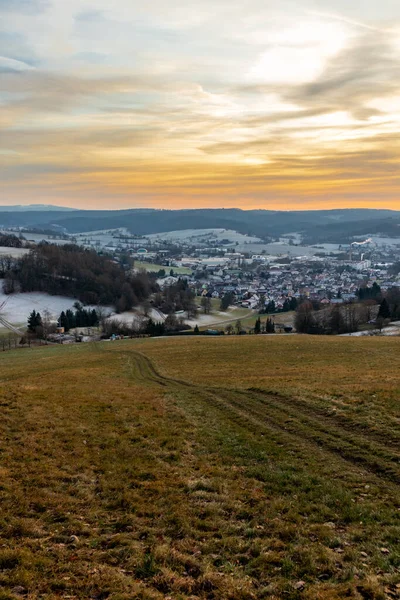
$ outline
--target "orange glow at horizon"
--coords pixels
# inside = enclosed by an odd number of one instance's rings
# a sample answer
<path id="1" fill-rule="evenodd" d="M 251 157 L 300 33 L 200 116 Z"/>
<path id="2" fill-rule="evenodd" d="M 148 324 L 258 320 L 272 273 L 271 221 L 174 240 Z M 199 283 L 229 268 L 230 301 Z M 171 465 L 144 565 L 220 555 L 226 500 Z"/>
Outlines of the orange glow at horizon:
<path id="1" fill-rule="evenodd" d="M 177 0 L 173 7 L 163 0 L 154 0 L 158 10 L 123 0 L 71 0 L 67 3 L 61 0 L 31 0 L 32 8 L 5 1 L 0 7 L 0 15 L 13 43 L 0 49 L 1 93 L 0 115 L 1 139 L 1 204 L 52 204 L 81 208 L 165 208 L 230 207 L 290 210 L 354 207 L 400 209 L 400 83 L 398 79 L 399 57 L 400 8 L 377 6 L 369 0 L 357 9 L 343 0 L 323 0 L 314 0 L 314 12 L 300 2 L 289 11 L 267 0 L 251 0 L 246 11 L 241 0 L 233 0 L 228 10 L 225 0 Z M 223 37 L 218 23 L 224 21 Z"/>

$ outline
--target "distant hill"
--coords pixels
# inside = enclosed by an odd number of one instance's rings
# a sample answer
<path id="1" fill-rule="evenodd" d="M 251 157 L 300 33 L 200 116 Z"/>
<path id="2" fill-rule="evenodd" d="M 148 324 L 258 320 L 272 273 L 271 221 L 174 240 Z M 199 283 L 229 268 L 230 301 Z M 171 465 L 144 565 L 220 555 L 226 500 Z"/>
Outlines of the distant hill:
<path id="1" fill-rule="evenodd" d="M 141 235 L 186 229 L 222 228 L 235 230 L 244 234 L 254 235 L 262 238 L 294 232 L 302 232 L 309 243 L 328 241 L 344 243 L 353 237 L 372 233 L 400 237 L 400 211 L 364 209 L 345 209 L 310 211 L 285 211 L 221 209 L 165 210 L 147 209 L 109 210 L 76 210 L 60 208 L 21 210 L 19 206 L 14 210 L 0 210 L 0 227 L 34 227 L 44 229 L 63 229 L 69 233 L 75 233 L 125 227 L 135 234 Z"/>
<path id="2" fill-rule="evenodd" d="M 38 204 L 32 204 L 30 205 L 12 205 L 0 206 L 0 212 L 20 212 L 43 211 L 54 211 L 63 212 L 73 211 L 77 210 L 72 208 L 66 207 L 61 207 L 52 205 Z"/>

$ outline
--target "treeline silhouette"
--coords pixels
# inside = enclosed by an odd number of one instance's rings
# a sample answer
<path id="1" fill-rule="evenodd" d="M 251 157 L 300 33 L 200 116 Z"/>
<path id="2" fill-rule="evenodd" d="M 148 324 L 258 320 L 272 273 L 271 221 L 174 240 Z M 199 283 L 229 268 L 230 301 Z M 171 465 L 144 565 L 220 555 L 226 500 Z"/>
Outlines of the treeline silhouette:
<path id="1" fill-rule="evenodd" d="M 78 303 L 75 312 L 70 309 L 62 311 L 58 319 L 58 326 L 63 327 L 65 332 L 76 327 L 91 327 L 99 325 L 99 313 L 94 309 L 86 309 Z"/>
<path id="2" fill-rule="evenodd" d="M 151 293 L 157 291 L 157 283 L 144 272 L 133 274 L 126 270 L 106 256 L 98 255 L 95 251 L 72 244 L 58 245 L 43 243 L 14 263 L 11 270 L 6 273 L 6 278 L 4 289 L 5 293 L 41 291 L 54 295 L 63 295 L 78 298 L 83 304 L 102 305 L 112 305 L 120 312 L 128 310 L 147 299 Z"/>
<path id="3" fill-rule="evenodd" d="M 26 238 L 20 238 L 13 234 L 1 233 L 0 234 L 0 246 L 2 247 L 21 248 L 23 245 L 23 240 Z"/>

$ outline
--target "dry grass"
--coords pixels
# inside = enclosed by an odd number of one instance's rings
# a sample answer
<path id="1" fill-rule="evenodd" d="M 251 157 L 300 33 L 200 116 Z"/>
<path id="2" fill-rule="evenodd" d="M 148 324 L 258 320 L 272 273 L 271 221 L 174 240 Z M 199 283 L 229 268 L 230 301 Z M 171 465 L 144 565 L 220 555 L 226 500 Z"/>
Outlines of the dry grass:
<path id="1" fill-rule="evenodd" d="M 0 600 L 21 598 L 142 599 L 271 599 L 338 600 L 345 598 L 377 600 L 400 597 L 400 503 L 400 421 L 398 413 L 400 340 L 252 336 L 248 338 L 202 338 L 132 341 L 7 352 L 0 356 L 0 504 Z"/>

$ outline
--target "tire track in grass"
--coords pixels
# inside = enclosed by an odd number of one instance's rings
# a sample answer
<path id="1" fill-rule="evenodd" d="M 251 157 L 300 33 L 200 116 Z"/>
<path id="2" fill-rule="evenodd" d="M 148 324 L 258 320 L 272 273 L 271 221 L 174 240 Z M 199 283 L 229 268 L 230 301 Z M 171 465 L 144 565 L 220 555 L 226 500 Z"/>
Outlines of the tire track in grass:
<path id="1" fill-rule="evenodd" d="M 304 413 L 320 417 L 320 419 L 330 423 L 347 431 L 353 435 L 358 433 L 368 438 L 374 438 L 379 444 L 384 440 L 385 447 L 392 446 L 394 450 L 399 452 L 400 459 L 400 429 L 398 429 L 396 423 L 390 423 L 385 430 L 376 427 L 372 429 L 366 424 L 357 421 L 347 415 L 335 414 L 329 411 L 329 407 L 318 405 L 314 398 L 312 405 L 307 401 L 297 396 L 293 399 L 278 393 L 273 393 L 257 388 L 250 388 L 242 391 L 245 393 L 251 393 L 268 400 L 272 396 L 281 402 L 281 404 L 300 411 Z M 390 425 L 391 430 L 387 430 Z"/>
<path id="2" fill-rule="evenodd" d="M 400 476 L 399 457 L 388 453 L 383 447 L 374 447 L 367 439 L 348 439 L 338 429 L 332 430 L 326 429 L 316 420 L 298 413 L 294 414 L 288 411 L 276 402 L 276 398 L 272 396 L 269 401 L 264 401 L 263 405 L 258 405 L 251 396 L 246 397 L 242 392 L 232 394 L 228 392 L 226 396 L 221 394 L 232 406 L 241 410 L 262 422 L 267 422 L 296 437 L 310 442 L 332 453 L 340 456 L 347 461 L 371 471 L 376 475 L 393 483 L 400 484 Z"/>
<path id="3" fill-rule="evenodd" d="M 351 438 L 346 437 L 346 432 L 330 422 L 329 429 L 321 423 L 320 415 L 313 414 L 311 407 L 304 411 L 304 406 L 293 405 L 293 412 L 279 396 L 262 392 L 205 387 L 182 380 L 165 376 L 159 373 L 149 358 L 137 351 L 129 351 L 129 355 L 134 361 L 135 368 L 141 378 L 155 384 L 180 390 L 185 389 L 226 414 L 230 420 L 256 434 L 268 432 L 279 442 L 283 442 L 298 453 L 299 441 L 308 445 L 311 452 L 316 447 L 328 455 L 338 457 L 350 465 L 360 467 L 391 484 L 400 485 L 400 469 L 397 465 L 399 459 L 398 455 L 390 453 L 390 448 L 377 444 L 367 436 L 355 435 Z"/>

